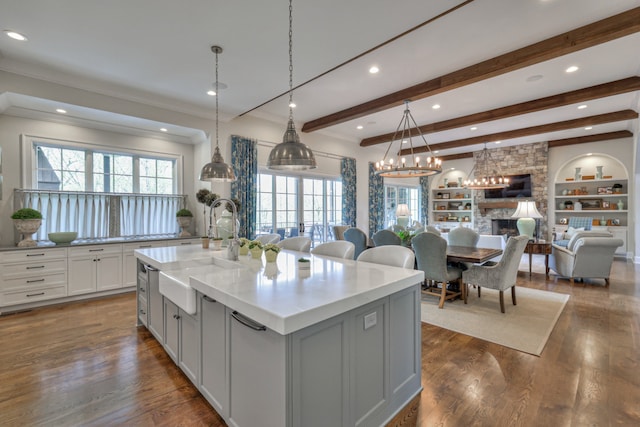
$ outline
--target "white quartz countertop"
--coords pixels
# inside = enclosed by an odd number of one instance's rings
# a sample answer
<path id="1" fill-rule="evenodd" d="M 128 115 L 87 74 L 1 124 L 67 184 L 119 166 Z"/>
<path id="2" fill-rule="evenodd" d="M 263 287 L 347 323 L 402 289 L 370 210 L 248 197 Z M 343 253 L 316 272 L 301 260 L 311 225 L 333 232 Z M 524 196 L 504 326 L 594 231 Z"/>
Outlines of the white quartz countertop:
<path id="1" fill-rule="evenodd" d="M 264 256 L 260 259 L 253 259 L 248 256 L 241 256 L 238 262 L 226 260 L 226 250 L 218 251 L 193 246 L 183 247 L 167 247 L 136 250 L 136 256 L 142 261 L 170 275 L 174 275 L 184 281 L 188 275 L 191 287 L 250 318 L 283 335 L 288 334 L 410 287 L 421 282 L 424 276 L 422 271 L 405 269 L 376 264 L 318 256 L 298 252 L 282 250 L 275 263 L 266 263 Z M 310 259 L 310 270 L 299 270 L 297 259 L 303 257 Z"/>

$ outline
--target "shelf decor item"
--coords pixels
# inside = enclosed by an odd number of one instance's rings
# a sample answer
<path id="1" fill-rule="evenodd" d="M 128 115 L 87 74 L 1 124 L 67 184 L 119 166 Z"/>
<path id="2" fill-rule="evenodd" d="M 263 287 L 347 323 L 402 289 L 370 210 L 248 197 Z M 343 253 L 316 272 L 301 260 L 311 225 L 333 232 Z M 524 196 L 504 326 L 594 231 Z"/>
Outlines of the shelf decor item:
<path id="1" fill-rule="evenodd" d="M 299 258 L 297 262 L 298 268 L 302 270 L 309 270 L 311 266 L 311 263 L 309 259 L 305 258 Z"/>
<path id="2" fill-rule="evenodd" d="M 271 243 L 264 245 L 264 248 L 265 258 L 267 262 L 275 262 L 277 258 L 278 253 L 282 250 L 281 249 L 278 245 Z"/>
<path id="3" fill-rule="evenodd" d="M 595 174 L 596 179 L 603 179 L 603 166 L 596 166 L 596 176 Z"/>
<path id="4" fill-rule="evenodd" d="M 619 210 L 623 210 L 624 208 L 624 204 L 622 200 L 619 200 L 617 204 L 617 209 Z"/>
<path id="5" fill-rule="evenodd" d="M 214 250 L 220 250 L 222 247 L 223 239 L 220 237 L 216 237 L 211 239 L 213 246 Z"/>
<path id="6" fill-rule="evenodd" d="M 574 178 L 577 182 L 578 181 L 582 178 L 581 173 L 581 167 L 576 167 L 575 170 Z"/>
<path id="7" fill-rule="evenodd" d="M 13 213 L 11 217 L 17 230 L 23 235 L 23 239 L 16 245 L 19 247 L 30 247 L 37 246 L 37 242 L 33 240 L 32 235 L 38 231 L 42 221 L 42 214 L 37 210 L 29 208 L 22 208 Z"/>

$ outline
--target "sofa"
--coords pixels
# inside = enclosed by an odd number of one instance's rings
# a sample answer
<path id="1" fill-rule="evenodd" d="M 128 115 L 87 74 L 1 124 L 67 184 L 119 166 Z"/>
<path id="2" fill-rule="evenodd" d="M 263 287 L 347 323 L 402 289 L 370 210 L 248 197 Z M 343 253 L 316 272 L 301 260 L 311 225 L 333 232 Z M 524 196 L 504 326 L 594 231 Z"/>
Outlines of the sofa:
<path id="1" fill-rule="evenodd" d="M 603 231 L 578 231 L 573 234 L 565 247 L 553 242 L 552 247 L 552 252 L 549 262 L 550 269 L 556 272 L 559 276 L 569 278 L 573 287 L 575 278 L 599 278 L 604 279 L 605 285 L 609 287 L 609 276 L 616 249 L 624 243 L 621 239 L 612 237 L 611 233 Z"/>

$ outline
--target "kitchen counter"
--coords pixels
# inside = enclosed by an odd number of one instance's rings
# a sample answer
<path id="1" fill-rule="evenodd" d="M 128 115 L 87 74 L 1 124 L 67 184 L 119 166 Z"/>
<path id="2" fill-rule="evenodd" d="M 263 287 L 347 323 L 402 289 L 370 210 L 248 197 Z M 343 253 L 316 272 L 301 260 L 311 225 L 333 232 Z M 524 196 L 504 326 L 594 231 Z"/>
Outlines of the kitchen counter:
<path id="1" fill-rule="evenodd" d="M 146 237 L 139 236 L 127 237 L 101 238 L 89 239 L 77 239 L 69 244 L 62 244 L 58 245 L 50 241 L 38 241 L 37 246 L 29 247 L 6 246 L 0 247 L 0 251 L 37 249 L 44 248 L 64 248 L 88 245 L 116 244 L 152 241 L 162 241 L 173 240 L 177 241 L 182 240 L 188 240 L 197 238 L 197 236 L 182 237 L 178 237 L 174 234 L 169 234 L 169 235 Z"/>
<path id="2" fill-rule="evenodd" d="M 230 308 L 239 311 L 280 334 L 285 335 L 391 294 L 408 288 L 423 280 L 423 272 L 369 263 L 312 255 L 305 253 L 283 250 L 278 256 L 276 263 L 266 263 L 263 257 L 257 260 L 247 256 L 240 256 L 239 262 L 226 260 L 226 250 L 217 251 L 193 247 L 165 247 L 159 248 L 140 249 L 135 251 L 139 259 L 183 283 L 187 282 L 192 288 L 216 300 Z M 301 256 L 310 259 L 310 270 L 302 270 L 297 267 L 297 261 Z"/>

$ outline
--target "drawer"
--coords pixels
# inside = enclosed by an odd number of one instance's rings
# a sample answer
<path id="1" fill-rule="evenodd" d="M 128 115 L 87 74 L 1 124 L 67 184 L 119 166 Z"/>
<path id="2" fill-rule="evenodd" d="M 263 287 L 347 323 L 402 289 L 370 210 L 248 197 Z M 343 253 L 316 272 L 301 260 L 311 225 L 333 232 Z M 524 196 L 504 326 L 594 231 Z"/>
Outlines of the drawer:
<path id="1" fill-rule="evenodd" d="M 138 294 L 146 297 L 146 296 L 148 292 L 148 285 L 146 281 L 139 281 L 138 286 Z"/>
<path id="2" fill-rule="evenodd" d="M 155 241 L 153 242 L 144 242 L 126 243 L 122 245 L 123 254 L 128 255 L 132 255 L 136 249 L 140 249 L 160 247 L 165 247 L 166 245 L 164 241 Z"/>
<path id="3" fill-rule="evenodd" d="M 36 262 L 53 259 L 65 259 L 67 255 L 67 248 L 42 248 L 40 249 L 33 249 L 14 251 L 10 251 L 2 252 L 0 257 L 2 264 L 9 264 L 25 262 Z"/>
<path id="4" fill-rule="evenodd" d="M 0 291 L 14 291 L 23 290 L 27 291 L 32 289 L 56 285 L 66 285 L 67 282 L 66 277 L 66 272 L 46 275 L 40 275 L 28 277 L 13 278 L 4 280 L 0 284 Z"/>
<path id="5" fill-rule="evenodd" d="M 44 276 L 57 273 L 65 273 L 67 269 L 67 265 L 66 260 L 50 260 L 52 261 L 33 262 L 21 264 L 3 265 L 1 269 L 2 273 L 2 278 L 6 280 L 14 278 L 22 278 L 38 276 Z"/>
<path id="6" fill-rule="evenodd" d="M 40 301 L 45 300 L 65 297 L 67 293 L 66 285 L 56 285 L 58 286 L 45 287 L 36 289 L 11 292 L 6 292 L 0 293 L 0 306 L 7 306 Z"/>
<path id="7" fill-rule="evenodd" d="M 110 245 L 88 245 L 86 246 L 69 248 L 69 257 L 83 257 L 96 255 L 103 254 L 122 254 L 122 244 L 112 244 Z"/>
<path id="8" fill-rule="evenodd" d="M 145 327 L 146 327 L 148 323 L 147 304 L 147 300 L 143 296 L 139 296 L 138 299 L 138 318 L 140 319 L 141 323 L 145 325 Z"/>

